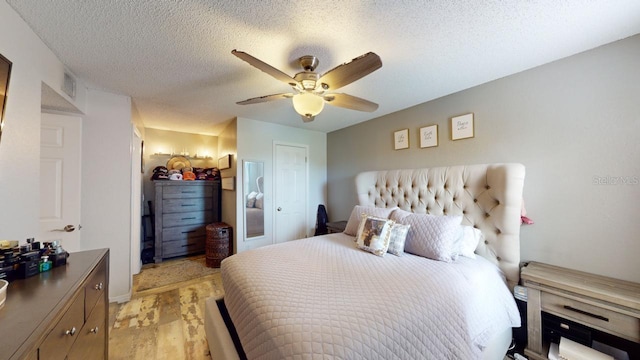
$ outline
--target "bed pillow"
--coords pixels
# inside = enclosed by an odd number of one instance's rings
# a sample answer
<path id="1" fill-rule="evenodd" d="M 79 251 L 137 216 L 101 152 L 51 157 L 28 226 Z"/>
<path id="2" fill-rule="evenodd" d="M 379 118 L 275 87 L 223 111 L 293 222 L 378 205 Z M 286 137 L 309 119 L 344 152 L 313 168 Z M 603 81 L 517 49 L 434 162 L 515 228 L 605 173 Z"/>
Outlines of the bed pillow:
<path id="1" fill-rule="evenodd" d="M 484 236 L 480 230 L 471 226 L 462 225 L 458 242 L 458 251 L 459 255 L 474 259 L 476 258 L 475 251 L 479 243 L 483 240 Z"/>
<path id="2" fill-rule="evenodd" d="M 389 219 L 393 220 L 397 223 L 402 223 L 403 219 L 408 216 L 413 214 L 413 213 L 399 208 L 395 208 L 391 214 L 390 213 Z"/>
<path id="3" fill-rule="evenodd" d="M 387 252 L 389 245 L 391 233 L 391 230 L 395 223 L 391 220 L 362 214 L 358 228 L 356 238 L 357 247 L 361 249 L 382 257 Z"/>
<path id="4" fill-rule="evenodd" d="M 258 193 L 254 191 L 253 191 L 249 193 L 247 197 L 246 206 L 248 208 L 253 208 L 255 205 L 256 197 Z"/>
<path id="5" fill-rule="evenodd" d="M 390 214 L 397 208 L 382 208 L 367 206 L 356 205 L 353 209 L 344 231 L 343 232 L 348 235 L 356 236 L 361 219 L 361 215 L 364 214 L 382 218 L 388 219 Z"/>
<path id="6" fill-rule="evenodd" d="M 456 260 L 458 251 L 457 244 L 460 232 L 460 224 L 462 220 L 462 216 L 440 216 L 425 214 L 411 214 L 404 217 L 400 223 L 412 226 L 406 240 L 405 251 L 417 255 L 440 261 L 450 262 Z"/>
<path id="7" fill-rule="evenodd" d="M 255 208 L 263 209 L 264 195 L 263 193 L 259 193 L 256 195 L 255 202 Z"/>
<path id="8" fill-rule="evenodd" d="M 410 225 L 395 223 L 392 228 L 391 231 L 389 247 L 387 251 L 388 252 L 397 256 L 401 256 L 404 252 L 406 238 L 410 229 Z"/>

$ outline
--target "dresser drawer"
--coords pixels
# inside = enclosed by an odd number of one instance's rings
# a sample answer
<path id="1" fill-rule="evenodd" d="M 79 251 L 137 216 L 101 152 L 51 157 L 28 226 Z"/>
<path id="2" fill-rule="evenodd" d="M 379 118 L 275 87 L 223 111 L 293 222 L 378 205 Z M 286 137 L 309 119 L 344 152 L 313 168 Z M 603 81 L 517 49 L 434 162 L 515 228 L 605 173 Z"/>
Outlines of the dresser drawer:
<path id="1" fill-rule="evenodd" d="M 194 198 L 211 197 L 213 193 L 213 186 L 203 186 L 183 185 L 181 186 L 165 186 L 163 190 L 163 199 L 190 198 Z"/>
<path id="2" fill-rule="evenodd" d="M 163 229 L 162 234 L 163 242 L 169 241 L 180 240 L 185 240 L 191 238 L 198 238 L 206 236 L 205 226 L 201 224 L 197 224 L 193 225 L 182 226 Z"/>
<path id="3" fill-rule="evenodd" d="M 48 360 L 65 359 L 67 353 L 73 344 L 84 323 L 84 291 L 81 291 L 75 298 L 72 303 L 70 308 L 66 312 L 41 344 L 39 348 L 39 360 Z"/>
<path id="4" fill-rule="evenodd" d="M 109 331 L 105 327 L 105 298 L 101 297 L 95 305 L 90 314 L 86 314 L 88 318 L 84 326 L 78 333 L 76 342 L 70 352 L 67 359 L 70 360 L 102 359 L 105 353 L 106 338 L 105 331 Z"/>
<path id="5" fill-rule="evenodd" d="M 97 301 L 102 298 L 104 298 L 104 294 L 106 286 L 106 266 L 103 260 L 96 268 L 90 276 L 85 285 L 85 301 L 84 308 L 85 320 L 88 318 Z"/>
<path id="6" fill-rule="evenodd" d="M 209 211 L 197 211 L 193 212 L 178 213 L 168 214 L 163 214 L 163 228 L 179 226 L 193 225 L 200 224 L 204 224 L 213 220 L 213 214 Z"/>
<path id="7" fill-rule="evenodd" d="M 213 202 L 211 198 L 187 198 L 185 199 L 169 199 L 163 201 L 163 213 L 173 213 L 195 211 L 211 210 Z"/>
<path id="8" fill-rule="evenodd" d="M 632 341 L 640 342 L 640 319 L 613 311 L 574 300 L 569 299 L 545 292 L 541 292 L 541 306 L 542 310 L 586 325 L 592 327 L 601 329 Z"/>
<path id="9" fill-rule="evenodd" d="M 162 247 L 164 256 L 169 257 L 184 255 L 190 253 L 200 252 L 204 252 L 205 249 L 206 237 L 202 237 L 198 238 L 192 238 L 187 240 L 183 240 L 163 242 Z"/>

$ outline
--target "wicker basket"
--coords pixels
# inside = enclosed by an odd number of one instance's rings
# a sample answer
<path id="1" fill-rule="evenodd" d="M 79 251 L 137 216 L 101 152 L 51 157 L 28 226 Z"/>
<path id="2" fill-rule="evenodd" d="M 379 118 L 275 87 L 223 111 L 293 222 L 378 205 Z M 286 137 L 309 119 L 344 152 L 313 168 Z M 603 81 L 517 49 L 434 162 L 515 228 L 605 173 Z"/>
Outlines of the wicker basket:
<path id="1" fill-rule="evenodd" d="M 212 267 L 219 268 L 222 261 L 232 253 L 232 243 L 233 239 L 231 226 L 222 222 L 216 222 L 218 223 L 213 223 L 206 226 L 206 267 Z"/>

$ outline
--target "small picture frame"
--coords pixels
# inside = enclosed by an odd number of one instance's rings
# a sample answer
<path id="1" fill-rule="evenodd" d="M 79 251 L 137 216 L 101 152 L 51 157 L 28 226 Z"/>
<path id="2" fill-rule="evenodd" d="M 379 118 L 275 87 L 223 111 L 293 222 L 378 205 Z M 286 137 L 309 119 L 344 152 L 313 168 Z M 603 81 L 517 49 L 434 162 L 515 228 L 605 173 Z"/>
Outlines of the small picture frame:
<path id="1" fill-rule="evenodd" d="M 232 154 L 228 154 L 224 156 L 219 158 L 218 163 L 218 169 L 220 170 L 229 169 L 231 166 L 231 158 Z"/>
<path id="2" fill-rule="evenodd" d="M 409 148 L 409 129 L 403 129 L 394 132 L 394 150 L 407 149 Z"/>
<path id="3" fill-rule="evenodd" d="M 465 114 L 451 118 L 451 140 L 457 140 L 469 138 L 474 138 L 474 114 L 472 113 Z"/>
<path id="4" fill-rule="evenodd" d="M 438 125 L 432 125 L 420 128 L 419 135 L 420 133 L 420 148 L 434 147 L 438 146 Z"/>
<path id="5" fill-rule="evenodd" d="M 226 190 L 235 191 L 235 176 L 231 176 L 233 177 L 225 177 L 221 178 L 221 186 L 223 190 Z"/>

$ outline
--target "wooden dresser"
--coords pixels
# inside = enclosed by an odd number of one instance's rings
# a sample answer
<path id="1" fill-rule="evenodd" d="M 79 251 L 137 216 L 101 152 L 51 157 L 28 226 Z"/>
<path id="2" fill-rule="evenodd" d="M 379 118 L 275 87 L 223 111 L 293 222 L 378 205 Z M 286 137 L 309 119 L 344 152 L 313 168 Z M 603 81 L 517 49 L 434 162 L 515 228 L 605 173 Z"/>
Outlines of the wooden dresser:
<path id="1" fill-rule="evenodd" d="M 205 226 L 210 223 L 219 222 L 221 218 L 221 190 L 220 181 L 181 181 L 159 180 L 155 182 L 155 249 L 154 262 L 160 262 L 166 258 L 205 252 L 206 232 Z"/>
<path id="2" fill-rule="evenodd" d="M 542 311 L 550 314 L 625 340 L 634 343 L 640 343 L 640 284 L 534 262 L 522 268 L 521 278 L 527 289 L 527 319 L 528 343 L 525 353 L 530 359 L 547 359 L 549 344 L 543 342 L 542 325 Z M 565 329 L 570 330 L 568 323 L 560 326 Z M 639 348 L 634 344 L 633 349 Z"/>
<path id="3" fill-rule="evenodd" d="M 108 359 L 108 291 L 109 249 L 101 249 L 72 253 L 68 259 L 68 263 L 27 279 L 14 280 L 9 284 L 5 306 L 0 311 L 0 359 L 30 359 Z"/>

